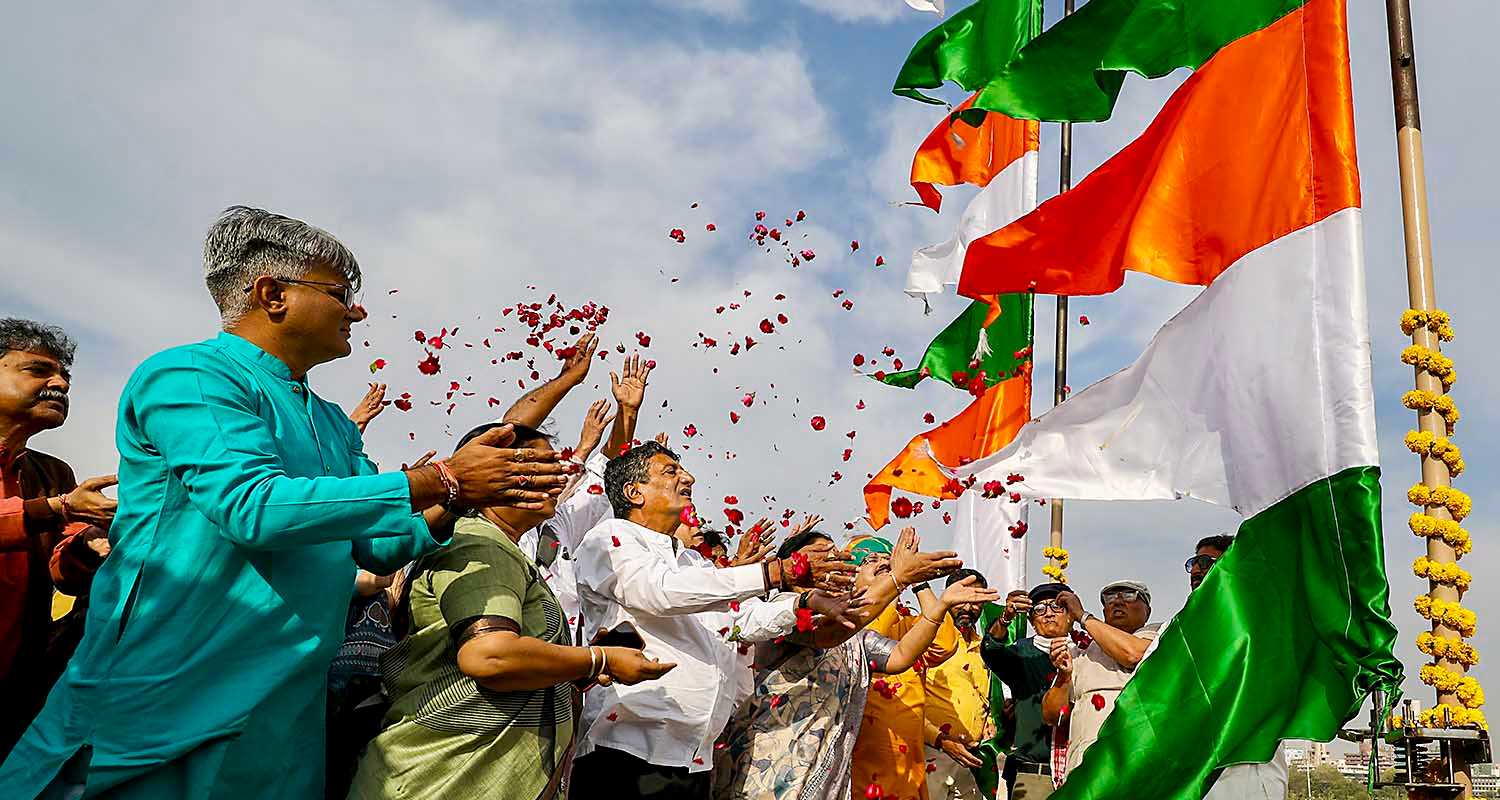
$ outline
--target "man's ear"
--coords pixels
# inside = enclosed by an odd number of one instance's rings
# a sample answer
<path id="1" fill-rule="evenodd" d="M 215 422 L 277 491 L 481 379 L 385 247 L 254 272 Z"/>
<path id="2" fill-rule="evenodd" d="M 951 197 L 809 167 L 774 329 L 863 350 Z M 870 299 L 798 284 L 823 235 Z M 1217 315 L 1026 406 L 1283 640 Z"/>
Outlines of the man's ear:
<path id="1" fill-rule="evenodd" d="M 253 305 L 262 309 L 271 317 L 277 317 L 285 313 L 287 307 L 285 286 L 272 277 L 263 275 L 258 277 L 251 286 L 250 292 Z"/>
<path id="2" fill-rule="evenodd" d="M 622 493 L 632 507 L 640 507 L 644 505 L 644 493 L 639 483 L 633 482 L 623 484 Z"/>

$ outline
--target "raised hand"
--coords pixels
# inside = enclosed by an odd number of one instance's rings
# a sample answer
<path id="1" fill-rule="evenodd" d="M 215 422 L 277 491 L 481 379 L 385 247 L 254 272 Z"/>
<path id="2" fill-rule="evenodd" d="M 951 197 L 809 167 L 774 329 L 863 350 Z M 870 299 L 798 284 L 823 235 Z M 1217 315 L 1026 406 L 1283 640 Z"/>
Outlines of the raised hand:
<path id="1" fill-rule="evenodd" d="M 388 385 L 381 383 L 371 383 L 367 392 L 361 400 L 348 415 L 351 420 L 362 433 L 366 430 L 368 423 L 382 412 L 385 407 L 384 400 Z"/>
<path id="2" fill-rule="evenodd" d="M 901 531 L 891 557 L 891 574 L 901 586 L 908 586 L 944 576 L 962 567 L 962 562 L 954 551 L 944 551 L 922 552 L 918 550 L 920 543 L 914 528 L 908 527 Z"/>
<path id="3" fill-rule="evenodd" d="M 512 449 L 503 447 L 514 440 L 514 433 L 510 425 L 500 425 L 473 439 L 446 461 L 459 485 L 457 505 L 463 508 L 506 506 L 529 510 L 542 510 L 549 498 L 559 495 L 567 483 L 572 465 L 561 462 L 559 452 L 532 448 Z"/>
<path id="4" fill-rule="evenodd" d="M 415 462 L 409 466 L 403 462 L 400 469 L 404 471 L 410 469 L 417 469 L 429 463 L 436 454 L 436 450 L 428 450 Z"/>
<path id="5" fill-rule="evenodd" d="M 802 548 L 800 552 L 807 557 L 809 569 L 807 575 L 793 578 L 792 584 L 806 588 L 816 588 L 832 592 L 848 591 L 854 584 L 854 578 L 857 568 L 851 561 L 851 556 L 848 552 L 835 549 L 831 542 L 819 541 Z"/>
<path id="6" fill-rule="evenodd" d="M 624 685 L 632 685 L 649 680 L 657 680 L 675 668 L 676 664 L 671 662 L 660 662 L 646 657 L 642 650 L 624 647 L 602 647 L 606 662 L 604 674 Z"/>
<path id="7" fill-rule="evenodd" d="M 868 603 L 868 599 L 863 591 L 832 593 L 816 589 L 807 594 L 808 608 L 816 614 L 849 630 L 857 629 L 863 623 L 858 613 L 864 610 Z"/>
<path id="8" fill-rule="evenodd" d="M 652 368 L 649 361 L 642 361 L 638 353 L 626 359 L 623 365 L 621 374 L 610 373 L 613 396 L 622 408 L 639 409 L 643 402 L 647 380 Z"/>
<path id="9" fill-rule="evenodd" d="M 563 360 L 563 365 L 558 377 L 574 385 L 582 383 L 589 371 L 597 345 L 597 338 L 595 333 L 591 331 L 583 334 L 574 345 L 572 354 Z"/>
<path id="10" fill-rule="evenodd" d="M 54 509 L 62 513 L 66 522 L 82 522 L 102 528 L 108 528 L 112 522 L 118 505 L 117 500 L 104 494 L 102 490 L 118 484 L 117 475 L 111 474 L 87 479 L 65 495 L 55 504 Z"/>
<path id="11" fill-rule="evenodd" d="M 578 443 L 575 449 L 575 457 L 585 459 L 596 449 L 603 437 L 603 433 L 615 417 L 609 401 L 599 400 L 591 404 L 585 415 L 582 429 Z"/>
<path id="12" fill-rule="evenodd" d="M 788 538 L 794 538 L 803 533 L 816 527 L 823 519 L 820 515 L 814 514 L 809 514 L 804 517 L 803 521 L 792 529 Z"/>
<path id="13" fill-rule="evenodd" d="M 1077 595 L 1070 591 L 1064 591 L 1059 593 L 1056 599 L 1073 621 L 1077 622 L 1082 620 L 1086 616 L 1086 612 L 1081 602 Z"/>
<path id="14" fill-rule="evenodd" d="M 978 586 L 976 576 L 971 575 L 948 586 L 940 597 L 940 601 L 945 608 L 950 609 L 955 606 L 967 604 L 991 602 L 999 598 L 999 590 Z"/>
<path id="15" fill-rule="evenodd" d="M 1006 597 L 1005 608 L 1002 617 L 1007 624 L 1017 616 L 1027 616 L 1033 605 L 1028 592 L 1024 589 L 1012 590 Z"/>
<path id="16" fill-rule="evenodd" d="M 736 553 L 729 566 L 740 566 L 759 563 L 767 558 L 775 549 L 774 536 L 764 533 L 755 526 L 741 535 Z"/>

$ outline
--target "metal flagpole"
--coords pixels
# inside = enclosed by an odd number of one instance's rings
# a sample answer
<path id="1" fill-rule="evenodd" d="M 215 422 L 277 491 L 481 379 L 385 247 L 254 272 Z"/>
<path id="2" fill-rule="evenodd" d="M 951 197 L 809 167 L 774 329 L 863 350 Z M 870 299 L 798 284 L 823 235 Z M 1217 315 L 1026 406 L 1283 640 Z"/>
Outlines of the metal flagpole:
<path id="1" fill-rule="evenodd" d="M 1392 75 L 1410 309 L 1428 313 L 1437 309 L 1424 168 L 1424 162 L 1409 0 L 1386 0 Z M 1451 474 L 1443 459 L 1434 451 L 1422 456 L 1422 483 L 1430 489 L 1449 486 Z M 1418 429 L 1439 439 L 1447 436 L 1447 425 L 1442 415 L 1434 408 L 1417 409 Z M 1441 376 L 1418 365 L 1415 370 L 1415 387 L 1437 398 L 1447 393 Z M 1427 537 L 1427 558 L 1442 564 L 1454 564 L 1458 558 L 1454 547 L 1439 536 Z M 1453 748 L 1455 782 L 1464 786 L 1461 797 L 1471 798 L 1472 786 L 1469 767 L 1462 759 L 1461 748 Z M 1436 353 L 1441 345 L 1437 332 L 1422 324 L 1412 331 L 1413 344 Z M 1435 601 L 1457 602 L 1461 595 L 1456 586 L 1430 581 L 1428 596 Z M 1436 637 L 1459 641 L 1460 632 L 1434 618 L 1431 630 Z M 1440 505 L 1427 508 L 1426 515 L 1441 521 L 1453 520 L 1447 508 Z M 1447 658 L 1436 658 L 1439 665 L 1460 674 L 1468 671 L 1466 665 Z M 1437 692 L 1437 702 L 1461 706 L 1454 690 Z"/>
<path id="2" fill-rule="evenodd" d="M 1054 378 L 1054 406 L 1066 400 L 1067 390 L 1068 296 L 1056 295 L 1055 365 Z M 1072 136 L 1072 122 L 1061 122 L 1060 127 L 1060 158 L 1059 193 L 1068 191 L 1071 187 Z M 1063 501 L 1059 498 L 1052 498 L 1051 505 L 1050 547 L 1061 548 L 1063 543 Z M 1070 16 L 1075 10 L 1075 0 L 1065 0 L 1063 16 Z M 1061 566 L 1059 559 L 1052 559 L 1054 565 Z"/>

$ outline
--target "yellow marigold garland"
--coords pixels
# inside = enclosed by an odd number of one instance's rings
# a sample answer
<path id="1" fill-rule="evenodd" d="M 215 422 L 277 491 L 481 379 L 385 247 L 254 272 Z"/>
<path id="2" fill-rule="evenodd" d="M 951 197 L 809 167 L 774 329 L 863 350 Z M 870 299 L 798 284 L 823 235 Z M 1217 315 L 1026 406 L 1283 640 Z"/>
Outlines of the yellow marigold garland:
<path id="1" fill-rule="evenodd" d="M 1406 434 L 1405 443 L 1409 450 L 1420 456 L 1430 456 L 1442 460 L 1452 476 L 1456 477 L 1464 472 L 1465 466 L 1460 448 L 1450 442 L 1447 438 L 1436 436 L 1430 432 L 1413 430 Z"/>
<path id="2" fill-rule="evenodd" d="M 1424 327 L 1436 334 L 1442 342 L 1451 342 L 1454 337 L 1454 332 L 1451 326 L 1451 321 L 1448 313 L 1441 310 L 1423 311 L 1409 309 L 1402 314 L 1400 323 L 1401 329 L 1406 335 L 1410 336 L 1419 328 Z"/>
<path id="3" fill-rule="evenodd" d="M 1425 390 L 1415 389 L 1405 393 L 1402 398 L 1403 405 L 1410 409 L 1420 411 L 1436 411 L 1445 421 L 1448 433 L 1451 434 L 1460 418 L 1460 413 L 1451 397 L 1445 394 L 1436 394 Z"/>
<path id="4" fill-rule="evenodd" d="M 1488 730 L 1487 720 L 1479 709 L 1485 702 L 1484 692 L 1477 679 L 1436 663 L 1421 666 L 1419 679 L 1442 694 L 1452 694 L 1461 705 L 1445 703 L 1421 713 L 1415 723 L 1422 727 L 1475 727 Z M 1416 512 L 1408 520 L 1413 533 L 1424 538 L 1439 538 L 1454 548 L 1457 558 L 1473 550 L 1471 537 L 1459 524 L 1472 511 L 1472 500 L 1463 492 L 1448 486 L 1432 487 L 1419 483 L 1408 489 L 1407 500 L 1422 508 L 1445 507 L 1454 519 L 1447 521 Z M 1434 411 L 1444 419 L 1447 434 L 1451 435 L 1461 415 L 1454 401 L 1445 393 L 1457 381 L 1453 360 L 1434 349 L 1415 343 L 1403 349 L 1400 360 L 1441 380 L 1445 394 L 1416 389 L 1403 394 L 1402 405 L 1419 412 Z M 1414 600 L 1415 611 L 1428 620 L 1448 626 L 1465 638 L 1474 636 L 1478 616 L 1455 601 L 1443 601 L 1424 594 Z M 1446 438 L 1429 431 L 1411 431 L 1406 434 L 1405 444 L 1415 455 L 1441 460 L 1453 478 L 1466 469 L 1461 450 Z M 1429 631 L 1417 635 L 1417 649 L 1438 661 L 1449 661 L 1467 668 L 1479 663 L 1478 650 L 1463 640 L 1441 637 Z M 1456 563 L 1439 562 L 1424 555 L 1413 562 L 1414 575 L 1464 592 L 1470 585 L 1473 577 Z M 1454 339 L 1450 316 L 1445 311 L 1408 309 L 1401 317 L 1401 329 L 1409 336 L 1424 327 L 1445 343 Z M 1393 715 L 1392 728 L 1403 727 L 1403 719 Z"/>
<path id="5" fill-rule="evenodd" d="M 1413 513 L 1409 519 L 1409 526 L 1416 535 L 1423 538 L 1439 538 L 1455 549 L 1458 558 L 1472 551 L 1472 541 L 1468 532 L 1457 523 L 1451 520 L 1442 520 L 1420 513 Z"/>
<path id="6" fill-rule="evenodd" d="M 1464 608 L 1456 601 L 1436 600 L 1427 595 L 1421 595 L 1414 599 L 1414 607 L 1418 614 L 1426 619 L 1439 622 L 1458 631 L 1465 639 L 1474 636 L 1477 625 L 1477 616 L 1474 611 Z"/>
<path id="7" fill-rule="evenodd" d="M 1450 704 L 1441 704 L 1432 708 L 1422 711 L 1418 718 L 1418 726 L 1432 728 L 1444 727 L 1444 709 L 1448 712 L 1452 726 L 1457 727 L 1476 727 L 1481 729 L 1488 730 L 1487 722 L 1483 713 L 1476 709 L 1470 709 Z"/>
<path id="8" fill-rule="evenodd" d="M 1472 511 L 1472 500 L 1462 491 L 1449 486 L 1429 487 L 1418 482 L 1409 489 L 1407 495 L 1409 502 L 1415 505 L 1427 507 L 1446 507 L 1456 522 L 1460 522 Z"/>
<path id="9" fill-rule="evenodd" d="M 1424 555 L 1417 558 L 1413 565 L 1413 572 L 1417 577 L 1426 578 L 1435 582 L 1456 587 L 1461 591 L 1466 591 L 1472 581 L 1472 575 L 1455 563 L 1440 562 L 1431 559 Z"/>
<path id="10" fill-rule="evenodd" d="M 1466 676 L 1435 664 L 1429 664 L 1421 667 L 1419 675 L 1421 681 L 1440 692 L 1454 693 L 1465 708 L 1475 709 L 1485 705 L 1484 693 L 1476 678 Z"/>
<path id="11" fill-rule="evenodd" d="M 1059 583 L 1066 583 L 1065 575 L 1062 568 L 1050 563 L 1042 567 L 1042 572 L 1050 577 L 1055 581 Z"/>
<path id="12" fill-rule="evenodd" d="M 1044 557 L 1055 561 L 1058 567 L 1064 569 L 1068 566 L 1070 554 L 1066 548 L 1048 546 L 1043 549 L 1042 553 Z"/>
<path id="13" fill-rule="evenodd" d="M 1476 665 L 1480 659 L 1477 649 L 1467 642 L 1438 636 L 1430 632 L 1423 632 L 1417 636 L 1416 644 L 1419 651 L 1436 659 L 1445 659 L 1470 667 Z"/>
<path id="14" fill-rule="evenodd" d="M 1450 388 L 1456 382 L 1456 374 L 1453 361 L 1449 358 L 1434 350 L 1420 345 L 1410 345 L 1403 350 L 1401 357 L 1403 363 L 1422 369 L 1432 374 L 1441 380 L 1445 388 Z"/>

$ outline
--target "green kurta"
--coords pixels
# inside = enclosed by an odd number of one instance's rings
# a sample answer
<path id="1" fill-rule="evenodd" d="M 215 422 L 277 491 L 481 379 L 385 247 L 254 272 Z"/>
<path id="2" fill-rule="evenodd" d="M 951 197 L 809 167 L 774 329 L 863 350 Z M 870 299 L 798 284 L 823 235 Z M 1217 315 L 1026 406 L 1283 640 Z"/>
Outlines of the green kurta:
<path id="1" fill-rule="evenodd" d="M 564 763 L 573 737 L 572 700 L 575 690 L 567 682 L 540 689 L 504 692 L 489 691 L 459 670 L 453 633 L 480 616 L 500 616 L 518 623 L 520 635 L 564 646 L 571 643 L 561 609 L 535 564 L 502 530 L 481 517 L 460 519 L 450 547 L 420 559 L 410 579 L 408 592 L 413 633 L 382 657 L 383 681 L 392 701 L 385 730 L 368 746 L 353 783 L 350 800 L 440 797 L 455 800 L 474 798 L 537 798 Z"/>
<path id="2" fill-rule="evenodd" d="M 341 640 L 357 564 L 383 574 L 437 546 L 421 516 L 411 511 L 408 479 L 401 473 L 376 474 L 357 430 L 338 407 L 317 397 L 278 359 L 245 340 L 225 332 L 212 340 L 166 350 L 141 364 L 123 390 L 115 433 L 120 460 L 119 509 L 111 530 L 112 552 L 95 577 L 84 639 L 41 714 L 0 770 L 0 797 L 34 798 L 79 748 L 92 746 L 87 796 L 162 798 L 317 798 L 323 794 L 325 686 L 329 663 Z"/>

